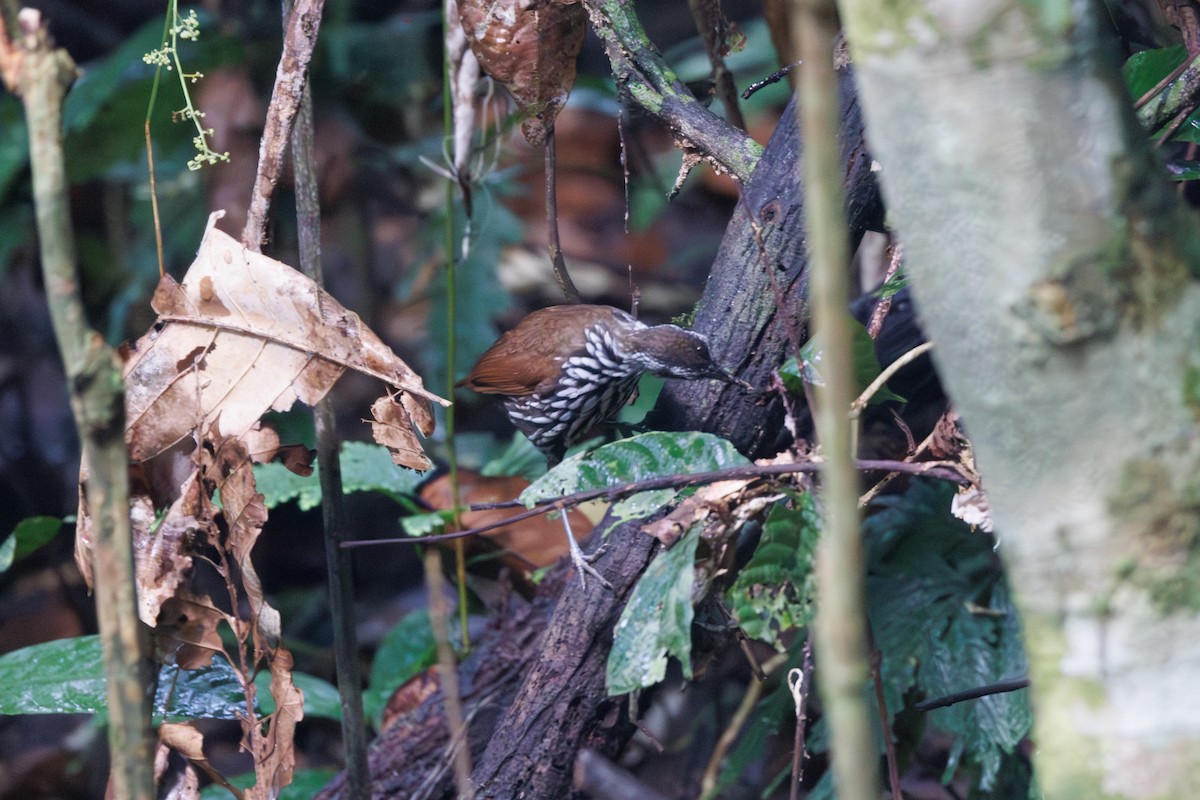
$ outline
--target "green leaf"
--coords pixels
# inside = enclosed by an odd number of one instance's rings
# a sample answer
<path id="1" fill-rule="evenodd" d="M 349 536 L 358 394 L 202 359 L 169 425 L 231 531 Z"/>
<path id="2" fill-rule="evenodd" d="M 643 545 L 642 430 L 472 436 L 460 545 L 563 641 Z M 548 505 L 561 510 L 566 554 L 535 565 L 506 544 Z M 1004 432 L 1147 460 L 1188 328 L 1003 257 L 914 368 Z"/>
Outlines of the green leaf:
<path id="1" fill-rule="evenodd" d="M 375 722 L 378 728 L 380 717 L 388 700 L 395 689 L 436 662 L 436 641 L 433 634 L 427 610 L 419 610 L 410 613 L 400 620 L 387 634 L 377 650 L 373 661 L 367 690 L 364 696 L 364 709 L 367 717 Z"/>
<path id="2" fill-rule="evenodd" d="M 852 353 L 856 394 L 861 394 L 880 374 L 882 369 L 876 353 L 874 342 L 863 325 L 847 315 L 852 331 Z M 824 385 L 822 374 L 824 353 L 818 338 L 814 337 L 800 349 L 801 366 L 797 366 L 795 358 L 789 359 L 780 369 L 780 375 L 789 391 L 797 391 L 797 378 L 810 385 Z M 874 404 L 890 400 L 902 403 L 908 402 L 884 386 L 870 398 L 869 403 Z"/>
<path id="3" fill-rule="evenodd" d="M 436 511 L 413 514 L 402 517 L 400 522 L 406 536 L 420 537 L 439 534 L 443 532 L 452 515 L 452 511 Z"/>
<path id="4" fill-rule="evenodd" d="M 992 538 L 972 529 L 948 513 L 954 488 L 934 481 L 917 480 L 903 497 L 886 498 L 875 505 L 881 510 L 864 521 L 868 552 L 867 606 L 874 639 L 882 655 L 881 669 L 889 714 L 899 713 L 913 690 L 929 698 L 1024 675 L 1028 670 L 1021 643 L 1020 623 L 994 553 Z M 1011 772 L 1015 746 L 1029 732 L 1032 719 L 1026 691 L 989 696 L 931 712 L 931 721 L 954 737 L 955 752 L 980 769 L 979 786 L 986 789 Z"/>
<path id="5" fill-rule="evenodd" d="M 302 672 L 292 671 L 293 684 L 303 692 L 303 711 L 305 717 L 317 717 L 341 721 L 342 716 L 340 700 L 337 687 L 327 681 Z M 268 670 L 262 670 L 257 673 L 254 681 L 257 688 L 257 699 L 263 715 L 274 713 L 275 703 L 270 691 L 271 676 Z"/>
<path id="6" fill-rule="evenodd" d="M 1155 86 L 1167 75 L 1182 63 L 1187 54 L 1186 48 L 1181 45 L 1141 51 L 1131 56 L 1121 68 L 1131 97 L 1136 100 Z"/>
<path id="7" fill-rule="evenodd" d="M 748 637 L 774 644 L 781 634 L 808 624 L 812 614 L 815 585 L 813 570 L 814 553 L 821 527 L 821 520 L 811 493 L 806 493 L 795 499 L 795 509 L 781 503 L 774 507 L 765 525 L 761 539 L 752 558 L 742 569 L 729 593 L 731 608 L 739 624 Z"/>
<path id="8" fill-rule="evenodd" d="M 16 562 L 26 557 L 53 539 L 62 527 L 62 520 L 56 517 L 46 516 L 35 516 L 21 520 L 10 535 L 0 545 L 0 574 L 6 571 Z"/>
<path id="9" fill-rule="evenodd" d="M 521 476 L 532 482 L 546 473 L 545 456 L 522 434 L 514 433 L 511 442 L 500 455 L 487 462 L 481 469 L 481 474 L 486 477 Z"/>
<path id="10" fill-rule="evenodd" d="M 105 711 L 108 707 L 99 636 L 84 636 L 41 643 L 0 656 L 0 714 L 95 713 Z M 170 666 L 161 667 L 155 703 L 155 716 L 173 719 L 190 718 L 234 719 L 245 710 L 245 699 L 235 673 L 223 658 L 215 657 L 211 666 L 203 669 L 182 671 Z"/>
<path id="11" fill-rule="evenodd" d="M 638 581 L 615 629 L 613 646 L 607 662 L 606 685 L 609 696 L 619 695 L 656 684 L 664 678 L 669 655 L 680 659 L 685 677 L 691 678 L 691 625 L 693 617 L 692 592 L 696 548 L 700 538 L 700 526 L 695 526 L 670 549 L 656 557 Z"/>
<path id="12" fill-rule="evenodd" d="M 340 456 L 344 494 L 360 491 L 372 491 L 384 494 L 399 502 L 413 495 L 424 478 L 423 474 L 394 465 L 388 450 L 381 445 L 359 442 L 343 442 Z M 257 488 L 263 495 L 268 509 L 295 499 L 301 510 L 310 510 L 321 503 L 319 463 L 314 465 L 313 473 L 308 476 L 298 476 L 278 462 L 254 466 Z"/>
<path id="13" fill-rule="evenodd" d="M 648 432 L 598 448 L 593 451 L 569 457 L 523 491 L 519 498 L 529 508 L 541 500 L 559 498 L 573 493 L 623 485 L 660 476 L 693 474 L 750 464 L 729 442 L 712 434 L 693 432 Z M 679 489 L 671 488 L 638 493 L 615 504 L 611 512 L 616 520 L 641 518 L 664 505 L 680 493 Z"/>

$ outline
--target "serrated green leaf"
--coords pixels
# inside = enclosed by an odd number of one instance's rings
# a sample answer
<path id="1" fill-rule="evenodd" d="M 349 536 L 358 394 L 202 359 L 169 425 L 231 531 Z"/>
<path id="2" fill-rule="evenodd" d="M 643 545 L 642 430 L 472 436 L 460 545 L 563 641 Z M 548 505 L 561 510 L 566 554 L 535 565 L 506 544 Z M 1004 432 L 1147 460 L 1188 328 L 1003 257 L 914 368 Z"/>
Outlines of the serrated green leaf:
<path id="1" fill-rule="evenodd" d="M 425 478 L 424 474 L 395 465 L 387 449 L 380 445 L 361 442 L 343 442 L 340 456 L 344 493 L 371 491 L 383 493 L 400 503 L 415 494 L 419 485 Z M 264 501 L 268 509 L 295 499 L 300 509 L 305 511 L 317 507 L 321 501 L 319 463 L 315 464 L 311 476 L 298 476 L 278 462 L 254 466 L 257 489 L 264 495 Z"/>
<path id="2" fill-rule="evenodd" d="M 427 610 L 418 610 L 408 614 L 388 632 L 374 655 L 367 691 L 364 695 L 364 712 L 377 725 L 388 700 L 395 689 L 436 662 L 436 641 L 433 634 Z"/>
<path id="3" fill-rule="evenodd" d="M 296 474 L 281 464 L 271 463 L 254 465 L 256 488 L 264 497 L 266 508 L 271 509 L 295 499 L 301 511 L 311 510 L 321 503 L 321 491 L 316 464 L 312 475 L 302 476 Z"/>
<path id="4" fill-rule="evenodd" d="M 1021 644 L 1020 623 L 991 548 L 993 540 L 951 516 L 948 509 L 954 488 L 933 481 L 917 480 L 904 496 L 888 498 L 877 504 L 883 509 L 867 519 L 864 526 L 868 544 L 867 604 L 874 640 L 881 653 L 885 700 L 890 714 L 898 713 L 913 688 L 924 697 L 934 697 L 1026 674 L 1027 666 Z M 955 738 L 952 751 L 980 769 L 979 785 L 987 788 L 1009 772 L 1015 746 L 1029 732 L 1032 719 L 1026 691 L 988 696 L 932 712 L 930 720 Z"/>
<path id="5" fill-rule="evenodd" d="M 434 511 L 407 515 L 400 520 L 405 536 L 420 537 L 442 533 L 452 513 L 448 511 Z"/>
<path id="6" fill-rule="evenodd" d="M 808 624 L 812 614 L 815 583 L 813 572 L 813 558 L 822 523 L 810 493 L 795 498 L 795 509 L 780 502 L 772 510 L 755 553 L 739 574 L 728 595 L 735 618 L 748 637 L 774 644 L 781 634 Z"/>
<path id="7" fill-rule="evenodd" d="M 0 574 L 6 571 L 16 562 L 26 557 L 53 539 L 62 527 L 62 520 L 56 517 L 46 516 L 35 516 L 21 520 L 0 546 Z"/>
<path id="8" fill-rule="evenodd" d="M 600 447 L 593 451 L 569 457 L 523 491 L 519 499 L 529 508 L 541 500 L 557 498 L 578 492 L 617 486 L 660 476 L 706 472 L 750 463 L 728 441 L 711 434 L 692 432 L 649 432 Z M 641 518 L 665 504 L 680 492 L 676 488 L 639 493 L 614 504 L 611 514 L 617 520 Z"/>
<path id="9" fill-rule="evenodd" d="M 654 559 L 637 583 L 615 629 L 613 646 L 606 666 L 606 687 L 610 697 L 657 684 L 664 678 L 669 656 L 675 656 L 681 663 L 685 677 L 691 678 L 691 625 L 693 617 L 692 592 L 696 548 L 700 537 L 700 527 L 696 526 L 684 535 L 674 546 Z"/>
<path id="10" fill-rule="evenodd" d="M 852 341 L 853 375 L 856 395 L 861 393 L 883 372 L 875 348 L 875 344 L 864 326 L 847 313 L 847 319 L 852 331 Z M 810 385 L 825 385 L 822 375 L 824 354 L 819 338 L 813 337 L 801 349 L 799 367 L 795 358 L 789 360 L 780 369 L 780 375 L 789 391 L 798 391 L 795 387 L 797 378 Z M 874 404 L 887 401 L 907 402 L 904 398 L 889 390 L 885 385 L 870 398 L 869 403 Z"/>

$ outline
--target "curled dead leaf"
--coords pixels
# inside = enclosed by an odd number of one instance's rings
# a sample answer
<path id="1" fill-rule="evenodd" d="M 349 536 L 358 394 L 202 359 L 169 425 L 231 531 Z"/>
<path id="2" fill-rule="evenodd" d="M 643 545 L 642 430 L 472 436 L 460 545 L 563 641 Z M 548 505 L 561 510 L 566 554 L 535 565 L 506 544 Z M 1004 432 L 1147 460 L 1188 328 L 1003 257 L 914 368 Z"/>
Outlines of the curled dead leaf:
<path id="1" fill-rule="evenodd" d="M 129 349 L 125 372 L 127 388 L 127 436 L 132 461 L 144 461 L 194 432 L 215 425 L 219 436 L 240 436 L 249 431 L 267 410 L 287 411 L 298 399 L 310 405 L 317 403 L 347 368 L 376 377 L 399 391 L 427 401 L 447 403 L 425 389 L 420 378 L 363 323 L 307 277 L 280 262 L 248 250 L 213 226 L 221 211 L 213 214 L 196 258 L 181 284 L 164 275 L 151 303 L 160 316 L 154 327 Z M 433 418 L 427 414 L 419 420 L 403 420 L 408 427 L 426 428 Z"/>
<path id="2" fill-rule="evenodd" d="M 523 116 L 522 131 L 532 145 L 543 143 L 575 81 L 576 67 L 575 60 L 581 48 L 586 30 L 586 12 L 580 3 L 558 0 L 460 0 L 460 9 L 463 28 L 482 69 L 512 94 Z"/>

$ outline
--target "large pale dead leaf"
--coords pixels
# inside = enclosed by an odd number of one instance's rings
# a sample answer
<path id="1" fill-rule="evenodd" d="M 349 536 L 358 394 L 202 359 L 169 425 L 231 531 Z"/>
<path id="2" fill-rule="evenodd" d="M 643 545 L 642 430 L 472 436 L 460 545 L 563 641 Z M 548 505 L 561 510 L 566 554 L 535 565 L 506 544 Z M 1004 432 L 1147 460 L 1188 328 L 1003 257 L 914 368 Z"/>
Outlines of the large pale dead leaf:
<path id="1" fill-rule="evenodd" d="M 248 250 L 212 225 L 221 213 L 213 214 L 196 258 L 180 284 L 164 275 L 151 303 L 160 316 L 154 328 L 135 343 L 126 362 L 127 436 L 133 461 L 147 460 L 192 433 L 213 426 L 219 436 L 243 436 L 267 410 L 286 411 L 298 399 L 312 406 L 322 398 L 347 368 L 374 376 L 407 395 L 405 407 L 427 406 L 428 401 L 447 403 L 425 389 L 420 378 L 350 311 L 344 308 L 308 278 L 284 264 Z M 407 459 L 422 468 L 429 465 L 423 457 Z"/>

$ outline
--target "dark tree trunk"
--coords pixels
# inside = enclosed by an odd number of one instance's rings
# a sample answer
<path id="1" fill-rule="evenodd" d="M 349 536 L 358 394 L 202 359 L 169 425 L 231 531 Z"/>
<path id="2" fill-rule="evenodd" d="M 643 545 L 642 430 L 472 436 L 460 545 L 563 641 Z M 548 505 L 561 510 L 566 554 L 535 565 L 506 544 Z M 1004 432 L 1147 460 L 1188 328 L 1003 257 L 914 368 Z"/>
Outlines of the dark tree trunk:
<path id="1" fill-rule="evenodd" d="M 563 575 L 565 564 L 543 584 L 533 603 L 495 619 L 460 670 L 478 797 L 559 800 L 570 795 L 575 755 L 586 747 L 613 757 L 633 734 L 626 697 L 608 698 L 605 693 L 605 668 L 615 624 L 633 587 L 654 553 L 658 543 L 632 523 L 612 527 L 596 567 L 614 584 L 611 592 L 592 581 L 583 590 L 574 575 Z M 807 267 L 798 166 L 799 145 L 796 119 L 790 105 L 734 214 L 696 316 L 695 328 L 709 335 L 717 359 L 756 386 L 765 386 L 776 368 L 805 336 L 808 315 L 805 305 Z M 454 797 L 440 693 L 436 693 L 374 743 L 370 760 L 373 798 Z M 666 428 L 710 431 L 728 438 L 752 457 L 769 453 L 782 441 L 782 408 L 777 399 L 764 403 L 738 389 L 719 383 L 668 384 L 654 413 L 654 424 Z M 850 79 L 846 74 L 844 158 L 852 241 L 856 243 L 864 230 L 880 226 L 881 210 Z M 345 798 L 340 778 L 323 791 L 321 798 Z"/>
<path id="2" fill-rule="evenodd" d="M 767 387 L 775 370 L 807 340 L 808 310 L 806 305 L 808 268 L 799 162 L 802 152 L 793 100 L 788 107 L 735 210 L 696 312 L 693 328 L 709 337 L 711 349 L 717 361 L 757 387 Z M 777 398 L 756 397 L 739 388 L 718 382 L 668 381 L 648 422 L 651 428 L 712 432 L 730 440 L 742 452 L 753 459 L 778 452 L 789 438 L 783 426 L 783 406 Z M 882 230 L 883 208 L 863 136 L 863 124 L 851 73 L 843 69 L 841 82 L 843 100 L 841 137 L 851 249 L 856 248 L 866 230 Z"/>

